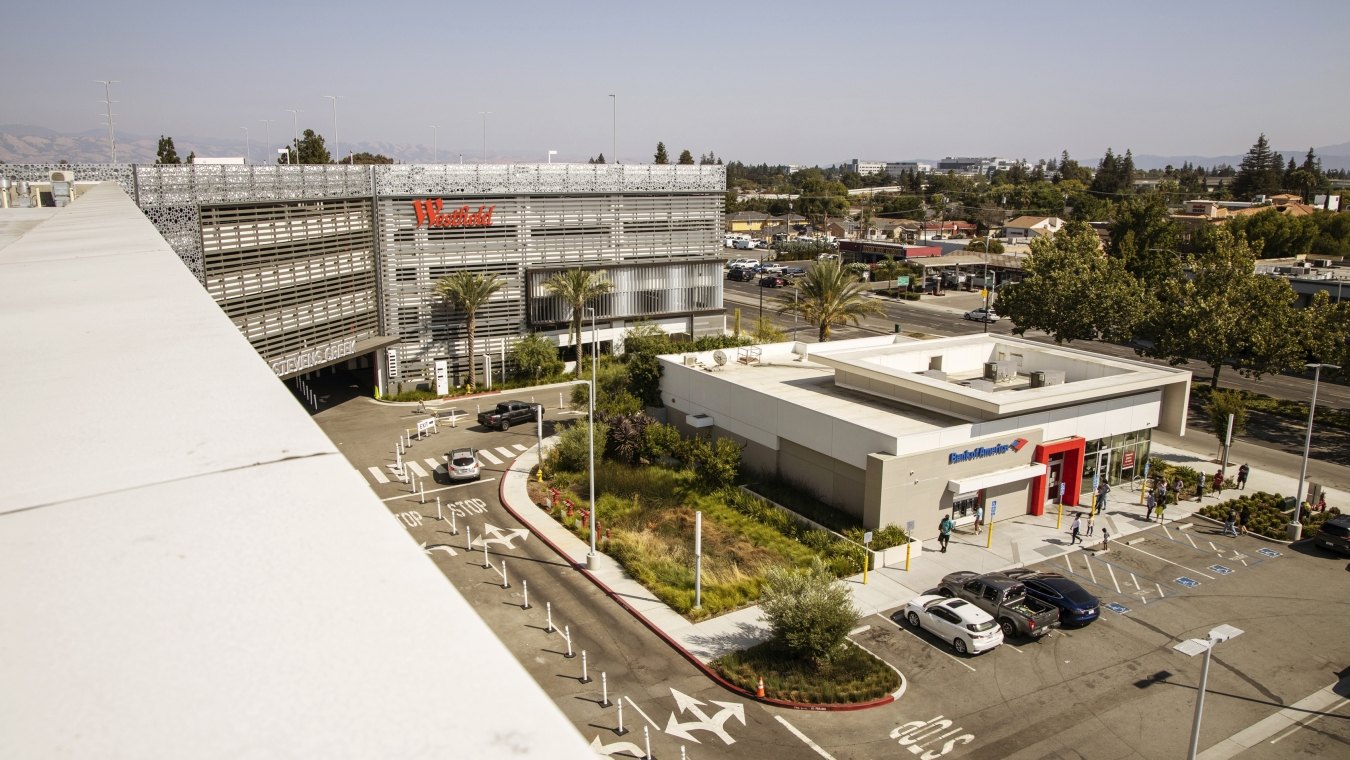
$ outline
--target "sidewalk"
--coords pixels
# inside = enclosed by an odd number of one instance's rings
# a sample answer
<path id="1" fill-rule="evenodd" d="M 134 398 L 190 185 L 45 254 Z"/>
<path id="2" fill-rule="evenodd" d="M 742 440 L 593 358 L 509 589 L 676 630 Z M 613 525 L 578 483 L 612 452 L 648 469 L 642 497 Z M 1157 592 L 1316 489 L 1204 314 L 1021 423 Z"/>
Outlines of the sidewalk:
<path id="1" fill-rule="evenodd" d="M 1026 515 L 1000 520 L 977 535 L 964 530 L 953 533 L 948 552 L 925 549 L 912 553 L 909 572 L 905 571 L 902 562 L 871 570 L 864 585 L 862 574 L 844 579 L 867 625 L 881 624 L 874 617 L 936 587 L 944 575 L 960 570 L 988 572 L 1045 561 L 1083 548 L 1069 546 L 1068 528 L 1074 510 L 1086 512 L 1086 507 L 1066 507 L 1058 529 L 1055 512 L 1038 517 Z M 593 568 L 585 571 L 613 598 L 691 658 L 706 663 L 720 655 L 765 640 L 769 634 L 757 605 L 693 624 L 661 602 L 630 577 L 610 558 L 600 553 Z M 522 454 L 502 478 L 500 492 L 503 504 L 537 535 L 568 561 L 585 569 L 589 546 L 532 503 L 527 490 L 528 478 L 537 461 L 536 447 Z M 1085 541 L 1100 544 L 1103 529 L 1109 532 L 1112 543 L 1148 528 L 1137 488 L 1125 483 L 1115 488 L 1096 522 L 1096 534 Z M 1298 471 L 1287 475 L 1258 468 L 1254 459 L 1245 492 L 1265 491 L 1294 494 Z M 1209 454 L 1154 442 L 1151 456 L 1211 474 L 1218 467 L 1210 463 Z M 1200 503 L 1193 498 L 1167 508 L 1168 523 L 1188 518 L 1202 506 L 1233 498 L 1236 492 L 1227 489 L 1218 499 L 1208 493 Z M 1346 492 L 1328 488 L 1328 503 L 1346 505 Z M 1328 465 L 1337 469 L 1338 481 L 1350 481 L 1350 468 Z M 1175 438 L 1198 449 L 1191 440 Z M 1230 459 L 1230 473 L 1239 463 Z"/>

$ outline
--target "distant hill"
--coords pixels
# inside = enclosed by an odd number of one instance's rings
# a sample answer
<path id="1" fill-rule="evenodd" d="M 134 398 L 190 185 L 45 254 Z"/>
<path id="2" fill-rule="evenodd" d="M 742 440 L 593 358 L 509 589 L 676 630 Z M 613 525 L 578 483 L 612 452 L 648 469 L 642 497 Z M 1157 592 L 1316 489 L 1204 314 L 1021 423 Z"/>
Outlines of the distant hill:
<path id="1" fill-rule="evenodd" d="M 1237 167 L 1245 157 L 1245 153 L 1237 155 L 1206 156 L 1190 155 L 1162 156 L 1145 154 L 1133 156 L 1135 166 L 1140 169 L 1163 169 L 1169 164 L 1177 168 L 1188 162 L 1194 165 L 1209 167 L 1224 164 Z M 1321 161 L 1324 170 L 1350 170 L 1350 142 L 1312 148 Z M 1301 163 L 1308 149 L 1304 147 L 1300 149 L 1282 149 L 1278 151 L 1286 162 L 1291 158 Z"/>

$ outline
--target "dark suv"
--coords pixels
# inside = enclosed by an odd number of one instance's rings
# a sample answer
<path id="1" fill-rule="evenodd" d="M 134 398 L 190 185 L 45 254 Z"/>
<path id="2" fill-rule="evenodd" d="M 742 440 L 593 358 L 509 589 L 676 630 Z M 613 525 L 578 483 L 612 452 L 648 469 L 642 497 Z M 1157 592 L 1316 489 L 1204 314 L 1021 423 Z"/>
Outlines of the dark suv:
<path id="1" fill-rule="evenodd" d="M 754 271 L 750 268 L 735 267 L 730 269 L 727 275 L 727 279 L 734 281 L 746 282 L 753 281 L 756 275 Z"/>
<path id="2" fill-rule="evenodd" d="M 1315 543 L 1319 546 L 1338 553 L 1350 555 L 1350 515 L 1341 515 L 1324 521 L 1315 536 Z"/>

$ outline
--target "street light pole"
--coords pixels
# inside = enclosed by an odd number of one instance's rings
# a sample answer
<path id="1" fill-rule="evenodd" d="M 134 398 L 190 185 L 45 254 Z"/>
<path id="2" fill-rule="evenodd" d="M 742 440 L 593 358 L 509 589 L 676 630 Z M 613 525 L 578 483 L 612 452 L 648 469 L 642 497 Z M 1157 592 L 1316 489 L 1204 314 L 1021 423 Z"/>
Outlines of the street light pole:
<path id="1" fill-rule="evenodd" d="M 598 348 L 596 337 L 595 309 L 591 307 L 583 307 L 583 319 L 586 311 L 590 311 L 593 347 L 592 354 L 592 374 L 588 396 L 588 428 L 589 482 L 589 552 L 587 558 L 589 568 L 593 570 L 597 561 L 596 538 L 595 478 L 594 429 L 595 398 L 596 388 L 596 355 Z"/>
<path id="2" fill-rule="evenodd" d="M 433 163 L 438 163 L 438 133 L 439 125 L 430 125 L 433 130 Z"/>
<path id="3" fill-rule="evenodd" d="M 1230 640 L 1243 633 L 1242 630 L 1230 625 L 1224 624 L 1211 630 L 1206 639 L 1189 639 L 1173 646 L 1175 649 L 1189 656 L 1193 656 L 1203 651 L 1204 657 L 1198 690 L 1187 756 L 1188 760 L 1195 760 L 1197 755 L 1204 700 L 1212 651 L 1217 644 Z"/>
<path id="4" fill-rule="evenodd" d="M 272 147 L 270 141 L 270 124 L 274 122 L 274 120 L 268 119 L 262 119 L 261 121 L 264 125 L 265 142 L 267 146 L 267 151 L 266 156 L 270 156 L 272 152 Z"/>
<path id="5" fill-rule="evenodd" d="M 1321 368 L 1339 369 L 1339 366 L 1325 363 L 1307 363 L 1307 367 L 1315 369 L 1315 374 L 1306 433 L 1300 476 L 1297 491 L 1295 510 L 1292 522 L 1287 527 L 1287 532 L 1291 540 L 1296 541 L 1302 538 L 1301 511 L 1304 498 L 1308 463 L 1320 374 Z"/>
<path id="6" fill-rule="evenodd" d="M 299 155 L 298 128 L 298 114 L 303 111 L 300 109 L 284 109 L 292 114 L 293 118 L 293 137 L 294 143 L 292 147 L 295 152 L 294 160 L 288 159 L 288 163 L 300 163 Z"/>
<path id="7" fill-rule="evenodd" d="M 609 94 L 612 104 L 612 152 L 611 161 L 618 164 L 617 149 L 617 103 L 615 94 Z"/>
<path id="8" fill-rule="evenodd" d="M 486 116 L 493 112 L 478 112 L 482 118 L 482 152 L 480 160 L 480 163 L 485 163 L 486 149 Z"/>
<path id="9" fill-rule="evenodd" d="M 105 97 L 106 117 L 108 129 L 108 141 L 112 163 L 117 163 L 117 155 L 114 130 L 113 114 L 111 110 L 111 106 L 115 101 L 111 101 L 110 90 L 110 85 L 116 83 L 120 83 L 120 80 L 94 80 L 94 82 L 105 85 Z"/>
<path id="10" fill-rule="evenodd" d="M 992 291 L 989 281 L 988 274 L 988 260 L 990 253 L 990 245 L 992 233 L 986 235 L 986 244 L 984 248 L 984 267 L 983 282 L 985 315 L 983 321 L 983 333 L 987 334 L 990 317 L 990 298 Z"/>
<path id="11" fill-rule="evenodd" d="M 324 98 L 330 99 L 332 104 L 333 122 L 334 144 L 334 150 L 333 154 L 336 158 L 337 162 L 340 163 L 341 159 L 340 142 L 339 138 L 337 114 L 337 100 L 346 96 L 338 95 L 325 95 Z"/>
<path id="12" fill-rule="evenodd" d="M 247 164 L 251 163 L 251 148 L 249 138 L 249 128 L 246 126 L 239 127 L 245 132 L 246 143 L 245 162 Z"/>

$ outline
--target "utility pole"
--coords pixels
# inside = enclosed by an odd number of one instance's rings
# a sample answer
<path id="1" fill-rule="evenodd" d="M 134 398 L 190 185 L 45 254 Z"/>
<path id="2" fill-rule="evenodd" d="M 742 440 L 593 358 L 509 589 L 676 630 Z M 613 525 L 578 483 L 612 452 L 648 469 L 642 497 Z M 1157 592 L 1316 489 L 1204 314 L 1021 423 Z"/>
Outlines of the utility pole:
<path id="1" fill-rule="evenodd" d="M 344 97 L 343 95 L 324 95 L 323 97 L 331 100 L 332 104 L 334 140 L 334 149 L 333 154 L 335 163 L 340 163 L 341 159 L 337 115 L 337 100 Z"/>
<path id="2" fill-rule="evenodd" d="M 482 151 L 480 159 L 480 164 L 485 163 L 486 153 L 486 116 L 491 114 L 493 112 L 485 112 L 478 112 L 482 118 Z"/>
<path id="3" fill-rule="evenodd" d="M 609 94 L 612 104 L 612 155 L 611 159 L 615 164 L 619 163 L 617 155 L 617 103 L 615 94 Z"/>
<path id="4" fill-rule="evenodd" d="M 289 163 L 300 163 L 299 154 L 298 129 L 298 114 L 302 112 L 300 109 L 285 109 L 293 115 L 293 137 L 294 141 L 293 148 L 295 152 L 294 159 Z"/>
<path id="5" fill-rule="evenodd" d="M 117 163 L 117 155 L 114 130 L 113 114 L 111 110 L 111 106 L 115 101 L 111 101 L 110 90 L 110 85 L 116 83 L 120 83 L 120 80 L 94 80 L 94 82 L 105 85 L 105 99 L 101 102 L 105 102 L 106 112 L 106 118 L 108 130 L 108 141 L 112 163 Z"/>
<path id="6" fill-rule="evenodd" d="M 265 142 L 267 146 L 267 152 L 265 155 L 269 157 L 266 161 L 270 162 L 270 155 L 272 155 L 272 147 L 270 141 L 270 124 L 274 122 L 274 120 L 268 119 L 261 119 L 261 121 L 264 125 Z"/>

